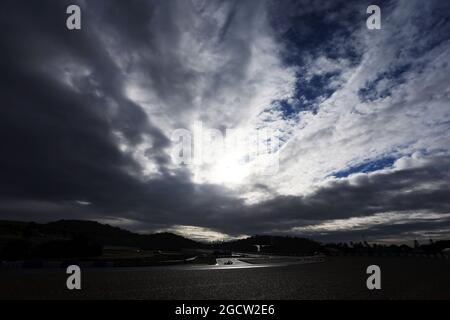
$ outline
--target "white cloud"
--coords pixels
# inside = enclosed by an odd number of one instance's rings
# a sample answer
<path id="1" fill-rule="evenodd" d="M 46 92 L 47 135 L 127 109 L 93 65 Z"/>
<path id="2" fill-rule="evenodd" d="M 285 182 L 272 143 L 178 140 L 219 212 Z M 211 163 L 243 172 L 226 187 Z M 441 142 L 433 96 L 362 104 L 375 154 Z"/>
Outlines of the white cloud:
<path id="1" fill-rule="evenodd" d="M 295 81 L 295 69 L 284 66 L 279 55 L 279 44 L 275 39 L 267 18 L 268 11 L 264 1 L 250 1 L 236 5 L 230 2 L 210 1 L 206 2 L 194 1 L 192 6 L 189 2 L 177 2 L 171 4 L 169 17 L 163 21 L 166 6 L 158 7 L 159 13 L 149 23 L 148 27 L 152 32 L 154 45 L 146 51 L 133 52 L 127 49 L 115 32 L 106 28 L 99 35 L 111 56 L 122 71 L 125 78 L 123 90 L 128 98 L 143 108 L 151 120 L 168 138 L 175 129 L 184 128 L 192 131 L 195 121 L 202 121 L 206 127 L 220 130 L 229 129 L 241 130 L 250 134 L 256 126 L 260 126 L 259 115 L 262 111 L 271 105 L 272 101 L 291 97 Z M 207 166 L 196 166 L 191 169 L 198 183 L 219 183 L 229 184 L 237 179 L 227 179 L 232 175 L 229 170 L 224 170 L 224 162 L 237 162 L 248 153 L 244 143 L 236 147 L 231 154 L 219 158 L 217 163 Z M 137 161 L 145 168 L 153 167 L 151 159 L 142 156 L 145 152 L 134 152 Z M 159 35 L 156 30 L 165 24 L 166 37 Z M 249 171 L 235 164 L 231 170 Z M 242 173 L 239 182 L 252 171 Z M 148 146 L 144 145 L 138 149 L 146 150 Z"/>
<path id="2" fill-rule="evenodd" d="M 209 128 L 224 129 L 238 129 L 249 134 L 256 128 L 271 128 L 286 142 L 279 153 L 280 169 L 275 176 L 260 175 L 261 163 L 242 163 L 241 159 L 248 153 L 247 145 L 243 143 L 214 163 L 191 167 L 195 183 L 219 183 L 245 192 L 240 195 L 250 203 L 267 198 L 267 193 L 256 189 L 250 190 L 247 185 L 264 184 L 274 191 L 272 196 L 309 194 L 328 181 L 331 173 L 365 161 L 391 155 L 400 157 L 421 151 L 430 152 L 449 148 L 449 135 L 447 122 L 450 118 L 450 110 L 447 106 L 450 94 L 448 41 L 418 55 L 413 53 L 415 48 L 426 45 L 428 38 L 419 38 L 422 31 L 415 26 L 415 18 L 427 19 L 427 7 L 418 15 L 415 4 L 399 3 L 389 12 L 384 12 L 383 30 L 377 33 L 366 29 L 358 29 L 349 37 L 351 44 L 336 38 L 337 46 L 354 45 L 362 54 L 360 64 L 354 65 L 344 56 L 332 59 L 325 54 L 315 57 L 307 55 L 301 76 L 307 79 L 333 72 L 340 73 L 331 79 L 329 87 L 336 90 L 330 98 L 320 97 L 317 114 L 306 111 L 299 114 L 299 119 L 285 119 L 279 110 L 268 109 L 274 101 L 282 99 L 292 100 L 297 69 L 283 66 L 278 47 L 267 19 L 264 5 L 251 2 L 236 10 L 230 3 L 224 4 L 195 2 L 195 7 L 179 3 L 171 9 L 175 19 L 170 21 L 172 27 L 184 31 L 175 37 L 156 38 L 158 49 L 172 64 L 166 64 L 163 57 L 154 52 L 137 54 L 119 50 L 115 55 L 128 62 L 120 64 L 127 79 L 124 88 L 129 98 L 142 107 L 157 126 L 169 137 L 174 129 L 182 127 L 193 131 L 194 122 L 200 120 Z M 149 173 L 156 170 L 152 160 L 145 156 L 146 146 L 135 152 L 136 158 Z M 359 94 L 359 90 L 374 82 L 371 94 L 375 99 L 363 100 Z M 402 82 L 398 81 L 397 75 L 385 76 L 408 64 L 411 68 L 402 73 Z M 137 66 L 155 65 L 155 74 Z M 386 96 L 376 97 L 385 90 L 390 90 Z M 164 86 L 165 93 L 157 86 Z"/>
<path id="3" fill-rule="evenodd" d="M 415 26 L 417 19 L 429 19 L 427 8 L 418 11 L 403 2 L 398 4 L 384 23 L 384 30 L 378 33 L 367 30 L 360 30 L 356 43 L 364 44 L 362 59 L 358 65 L 352 67 L 341 58 L 337 58 L 335 65 L 321 56 L 310 62 L 306 69 L 310 70 L 307 74 L 322 74 L 328 71 L 341 70 L 340 87 L 333 95 L 321 103 L 317 114 L 309 113 L 302 114 L 292 136 L 281 151 L 280 174 L 272 177 L 261 179 L 255 175 L 254 181 L 263 182 L 282 194 L 298 195 L 311 193 L 324 182 L 329 174 L 369 160 L 391 155 L 399 157 L 417 152 L 435 153 L 439 150 L 449 150 L 450 92 L 449 42 L 445 41 L 417 55 L 414 50 L 419 47 L 426 47 L 430 37 L 419 38 L 423 32 Z M 397 79 L 397 75 L 383 79 L 373 90 L 391 89 L 390 95 L 373 100 L 363 101 L 358 92 L 373 80 L 408 64 L 411 68 L 402 74 L 402 83 Z"/>
<path id="4" fill-rule="evenodd" d="M 377 226 L 399 224 L 403 224 L 424 221 L 445 221 L 450 219 L 450 214 L 435 214 L 428 212 L 383 212 L 371 216 L 353 217 L 346 219 L 338 219 L 326 221 L 316 224 L 292 228 L 291 232 L 299 233 L 303 232 L 320 233 L 343 231 L 365 230 Z"/>
<path id="5" fill-rule="evenodd" d="M 194 226 L 176 225 L 169 228 L 165 229 L 158 230 L 158 232 L 169 232 L 177 234 L 194 240 L 207 242 L 222 241 L 227 241 L 247 237 L 246 235 L 242 235 L 237 237 L 228 235 L 223 233 L 212 230 L 208 228 Z"/>

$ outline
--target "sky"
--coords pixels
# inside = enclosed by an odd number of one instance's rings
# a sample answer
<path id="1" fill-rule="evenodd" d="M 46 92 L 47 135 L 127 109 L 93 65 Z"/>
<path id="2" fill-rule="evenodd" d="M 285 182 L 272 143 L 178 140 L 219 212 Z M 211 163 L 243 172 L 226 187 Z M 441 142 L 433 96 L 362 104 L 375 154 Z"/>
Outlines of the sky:
<path id="1" fill-rule="evenodd" d="M 450 236 L 450 2 L 435 0 L 360 1 L 284 0 L 174 0 L 22 1 L 3 0 L 0 13 L 0 130 L 1 142 L 0 173 L 0 219 L 44 222 L 65 219 L 94 220 L 142 233 L 169 231 L 202 241 L 228 240 L 256 234 L 272 234 L 308 237 L 322 241 L 406 241 Z M 66 8 L 73 3 L 81 7 L 81 30 L 68 30 Z M 381 8 L 381 29 L 369 30 L 366 24 L 368 6 L 375 4 Z"/>

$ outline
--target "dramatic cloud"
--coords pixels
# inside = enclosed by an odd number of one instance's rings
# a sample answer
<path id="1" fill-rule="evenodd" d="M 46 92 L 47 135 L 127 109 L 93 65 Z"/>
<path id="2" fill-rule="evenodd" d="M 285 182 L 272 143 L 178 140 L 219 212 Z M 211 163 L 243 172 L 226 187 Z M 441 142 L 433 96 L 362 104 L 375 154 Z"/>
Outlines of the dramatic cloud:
<path id="1" fill-rule="evenodd" d="M 450 35 L 449 4 L 439 1 L 381 1 L 382 30 L 366 29 L 367 3 L 359 1 L 252 1 L 148 1 L 12 1 L 6 0 L 0 13 L 2 50 L 0 54 L 0 83 L 2 156 L 0 160 L 0 218 L 22 220 L 92 219 L 142 232 L 167 230 L 202 240 L 226 239 L 257 233 L 296 234 L 325 240 L 352 240 L 362 236 L 391 241 L 419 237 L 444 237 L 450 230 Z M 249 142 L 239 138 L 234 145 L 206 162 L 178 166 L 174 161 L 172 135 L 177 128 L 194 132 L 197 124 L 225 135 L 231 129 L 245 137 L 267 129 L 277 137 L 264 142 L 268 145 L 279 138 L 280 144 L 266 157 L 249 157 Z M 65 27 L 67 5 L 78 4 L 82 11 L 82 30 L 70 31 Z"/>

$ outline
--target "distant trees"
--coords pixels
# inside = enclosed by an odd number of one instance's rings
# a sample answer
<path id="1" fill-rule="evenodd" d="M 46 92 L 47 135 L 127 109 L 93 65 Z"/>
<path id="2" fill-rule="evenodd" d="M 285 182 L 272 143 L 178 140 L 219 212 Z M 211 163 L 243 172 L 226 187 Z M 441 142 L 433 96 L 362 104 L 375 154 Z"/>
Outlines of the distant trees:
<path id="1" fill-rule="evenodd" d="M 423 253 L 432 254 L 441 253 L 443 249 L 450 248 L 450 241 L 431 241 L 427 244 L 420 244 L 416 239 L 413 243 L 413 247 L 403 244 L 390 244 L 370 243 L 365 240 L 360 242 L 344 242 L 321 244 L 310 239 L 296 237 L 282 236 L 262 236 L 256 235 L 249 238 L 226 242 L 218 242 L 213 244 L 212 247 L 220 252 L 225 250 L 239 252 L 257 252 L 256 245 L 263 245 L 262 253 L 274 254 L 297 255 L 308 255 L 316 252 L 331 253 L 359 253 L 363 254 L 368 253 L 376 253 L 380 254 L 389 253 Z"/>
<path id="2" fill-rule="evenodd" d="M 37 244 L 27 239 L 23 239 L 13 240 L 6 243 L 0 253 L 0 260 L 12 261 L 15 260 L 40 259 L 54 259 L 77 258 L 99 257 L 102 253 L 102 246 L 82 237 L 74 237 L 73 239 L 67 240 L 52 240 Z"/>
<path id="3" fill-rule="evenodd" d="M 429 241 L 429 244 L 421 244 L 416 240 L 414 240 L 413 247 L 403 244 L 399 245 L 395 244 L 385 245 L 387 244 L 377 244 L 375 243 L 371 245 L 366 242 L 350 242 L 350 245 L 346 243 L 329 243 L 324 246 L 325 249 L 333 249 L 329 251 L 337 251 L 345 253 L 422 253 L 433 254 L 440 253 L 444 249 L 450 247 L 450 241 Z"/>

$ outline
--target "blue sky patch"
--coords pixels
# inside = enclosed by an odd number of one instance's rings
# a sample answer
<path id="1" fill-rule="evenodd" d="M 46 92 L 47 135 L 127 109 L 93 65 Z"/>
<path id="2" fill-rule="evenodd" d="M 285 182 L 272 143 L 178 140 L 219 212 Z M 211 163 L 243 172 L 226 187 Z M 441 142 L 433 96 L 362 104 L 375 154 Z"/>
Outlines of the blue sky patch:
<path id="1" fill-rule="evenodd" d="M 405 64 L 388 70 L 384 72 L 379 73 L 376 78 L 372 81 L 366 83 L 365 86 L 358 91 L 358 95 L 362 102 L 373 101 L 378 99 L 387 97 L 387 96 L 391 95 L 392 89 L 397 86 L 404 82 L 404 75 L 412 68 L 411 64 Z M 377 85 L 383 80 L 388 80 L 391 84 L 385 89 L 377 90 Z"/>
<path id="2" fill-rule="evenodd" d="M 352 174 L 357 173 L 365 173 L 377 171 L 386 168 L 391 167 L 397 158 L 393 157 L 385 157 L 382 158 L 366 162 L 347 168 L 341 171 L 335 173 L 331 175 L 337 178 L 343 178 L 347 177 Z"/>

